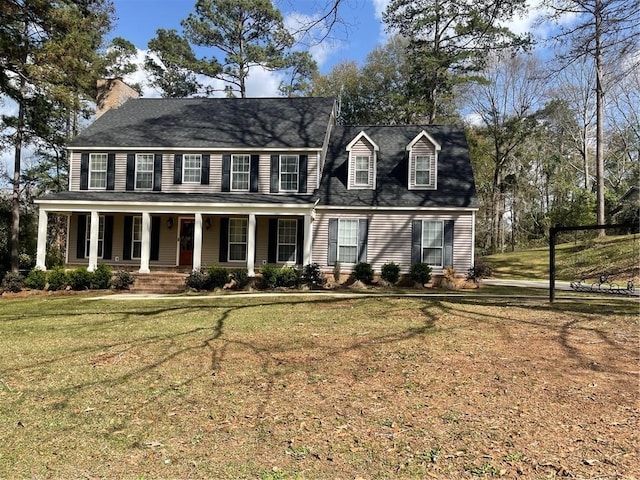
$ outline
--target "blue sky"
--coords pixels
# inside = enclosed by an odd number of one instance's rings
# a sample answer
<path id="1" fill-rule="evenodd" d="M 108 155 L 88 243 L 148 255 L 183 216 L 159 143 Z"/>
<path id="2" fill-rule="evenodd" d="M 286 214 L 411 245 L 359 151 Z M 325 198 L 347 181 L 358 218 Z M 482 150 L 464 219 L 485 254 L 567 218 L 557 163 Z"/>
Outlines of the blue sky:
<path id="1" fill-rule="evenodd" d="M 347 60 L 353 60 L 363 64 L 367 54 L 384 40 L 385 34 L 381 16 L 389 0 L 343 0 L 340 11 L 340 15 L 344 22 L 336 27 L 331 36 L 318 45 L 307 48 L 316 60 L 322 73 L 328 73 L 335 64 Z M 114 0 L 117 19 L 115 27 L 108 37 L 120 36 L 132 42 L 140 51 L 140 58 L 143 58 L 149 40 L 155 36 L 156 30 L 160 28 L 181 30 L 180 22 L 194 11 L 195 0 L 162 0 L 161 4 L 156 0 Z M 312 18 L 325 4 L 325 0 L 275 0 L 274 4 L 282 12 L 286 25 L 295 29 L 298 20 Z M 248 87 L 250 96 L 277 95 L 278 75 L 270 72 L 254 72 L 251 82 L 251 73 Z M 140 82 L 143 78 L 142 71 L 128 80 Z M 144 96 L 155 96 L 154 92 L 145 89 Z M 203 55 L 211 56 L 212 52 L 201 51 Z"/>

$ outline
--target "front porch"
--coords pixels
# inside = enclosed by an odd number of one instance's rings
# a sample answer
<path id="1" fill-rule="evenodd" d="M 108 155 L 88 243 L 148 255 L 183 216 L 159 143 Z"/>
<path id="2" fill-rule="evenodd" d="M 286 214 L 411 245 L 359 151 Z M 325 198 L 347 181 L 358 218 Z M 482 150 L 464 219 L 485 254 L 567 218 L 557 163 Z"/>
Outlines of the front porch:
<path id="1" fill-rule="evenodd" d="M 312 249 L 314 204 L 296 205 L 195 205 L 157 204 L 141 205 L 105 203 L 100 205 L 51 204 L 40 200 L 36 268 L 45 270 L 48 218 L 50 213 L 67 215 L 67 245 L 65 262 L 67 266 L 86 266 L 91 272 L 101 263 L 143 274 L 160 271 L 188 272 L 215 264 L 229 268 L 246 268 L 250 277 L 256 276 L 256 269 L 265 264 L 302 265 L 312 263 Z"/>

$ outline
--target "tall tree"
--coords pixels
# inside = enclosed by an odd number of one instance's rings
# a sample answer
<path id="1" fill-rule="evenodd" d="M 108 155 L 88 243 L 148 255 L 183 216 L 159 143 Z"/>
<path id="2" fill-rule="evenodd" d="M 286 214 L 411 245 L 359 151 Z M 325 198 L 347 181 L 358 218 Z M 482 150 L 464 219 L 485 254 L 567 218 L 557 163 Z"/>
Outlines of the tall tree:
<path id="1" fill-rule="evenodd" d="M 598 224 L 605 224 L 605 180 L 604 157 L 605 149 L 604 115 L 606 85 L 616 78 L 623 77 L 638 66 L 640 59 L 637 55 L 640 44 L 638 29 L 640 22 L 640 3 L 634 0 L 549 0 L 546 5 L 552 10 L 548 17 L 558 21 L 559 33 L 552 38 L 565 48 L 565 53 L 559 56 L 562 66 L 572 63 L 576 59 L 585 57 L 592 60 L 595 68 L 596 122 L 596 220 Z M 636 59 L 626 62 L 620 60 L 635 58 Z M 599 235 L 605 235 L 605 231 L 601 230 Z"/>
<path id="2" fill-rule="evenodd" d="M 309 52 L 299 51 L 295 51 L 288 54 L 285 59 L 285 64 L 289 65 L 288 72 L 288 81 L 281 81 L 279 87 L 279 91 L 281 95 L 289 97 L 308 94 L 311 90 L 311 80 L 318 75 L 318 68 L 317 64 Z"/>
<path id="3" fill-rule="evenodd" d="M 443 114 L 443 109 L 456 84 L 474 79 L 474 73 L 482 68 L 489 52 L 493 52 L 527 46 L 530 41 L 529 36 L 519 36 L 501 25 L 525 6 L 525 0 L 506 0 L 497 2 L 493 0 L 391 0 L 384 15 L 384 20 L 389 31 L 396 32 L 408 39 L 409 78 L 411 95 L 424 106 L 424 115 L 432 124 Z"/>
<path id="4" fill-rule="evenodd" d="M 270 70 L 286 69 L 285 54 L 295 41 L 284 25 L 281 13 L 273 6 L 270 0 L 196 0 L 195 13 L 190 14 L 182 23 L 186 38 L 197 46 L 215 49 L 223 54 L 221 78 L 239 92 L 241 97 L 246 97 L 246 82 L 251 69 L 258 66 Z"/>
<path id="5" fill-rule="evenodd" d="M 53 111 L 53 105 L 69 109 L 75 108 L 79 91 L 90 92 L 95 83 L 95 76 L 90 67 L 98 61 L 98 52 L 103 36 L 110 28 L 113 10 L 110 0 L 63 0 L 56 2 L 5 0 L 0 5 L 3 20 L 0 26 L 0 50 L 3 54 L 0 58 L 0 94 L 17 103 L 17 114 L 11 118 L 5 117 L 4 124 L 9 127 L 3 133 L 9 137 L 14 153 L 14 168 L 12 184 L 11 268 L 15 272 L 19 267 L 20 239 L 20 202 L 23 147 L 46 134 L 49 114 Z"/>
<path id="6" fill-rule="evenodd" d="M 203 83 L 198 80 L 198 74 L 213 77 L 219 74 L 222 70 L 220 65 L 216 59 L 197 58 L 189 42 L 175 30 L 158 29 L 155 36 L 148 44 L 148 52 L 145 58 L 145 69 L 149 75 L 151 86 L 160 89 L 163 97 L 176 98 L 189 96 L 198 93 L 207 93 Z"/>

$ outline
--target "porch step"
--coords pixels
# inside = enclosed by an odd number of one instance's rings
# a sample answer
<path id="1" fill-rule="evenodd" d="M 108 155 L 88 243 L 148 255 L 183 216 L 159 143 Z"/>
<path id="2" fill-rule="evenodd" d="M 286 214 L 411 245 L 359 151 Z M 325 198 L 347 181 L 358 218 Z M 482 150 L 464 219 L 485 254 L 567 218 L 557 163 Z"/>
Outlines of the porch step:
<path id="1" fill-rule="evenodd" d="M 148 274 L 135 274 L 135 283 L 130 287 L 130 292 L 135 293 L 179 293 L 186 291 L 185 280 L 188 274 L 184 273 L 170 272 L 153 272 Z"/>

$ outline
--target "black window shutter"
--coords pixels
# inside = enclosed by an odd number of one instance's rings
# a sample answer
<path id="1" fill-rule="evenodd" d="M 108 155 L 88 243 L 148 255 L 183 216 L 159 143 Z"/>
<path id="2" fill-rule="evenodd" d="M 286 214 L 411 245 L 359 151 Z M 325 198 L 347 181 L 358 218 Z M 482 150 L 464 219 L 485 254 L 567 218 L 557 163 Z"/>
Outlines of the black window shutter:
<path id="1" fill-rule="evenodd" d="M 308 155 L 299 155 L 299 165 L 298 188 L 298 193 L 307 193 L 307 179 L 308 159 Z"/>
<path id="2" fill-rule="evenodd" d="M 77 226 L 77 252 L 76 257 L 79 259 L 85 259 L 86 226 L 87 228 L 87 215 L 78 215 Z"/>
<path id="3" fill-rule="evenodd" d="M 210 154 L 202 154 L 201 173 L 201 185 L 209 185 L 210 181 L 209 179 L 210 175 Z"/>
<path id="4" fill-rule="evenodd" d="M 107 156 L 107 173 L 106 190 L 114 190 L 115 186 L 115 154 L 110 152 Z"/>
<path id="5" fill-rule="evenodd" d="M 129 191 L 134 190 L 135 186 L 135 154 L 127 154 L 126 177 L 126 190 Z"/>
<path id="6" fill-rule="evenodd" d="M 123 260 L 131 260 L 132 233 L 133 220 L 133 216 L 124 216 L 124 228 L 123 251 Z"/>
<path id="7" fill-rule="evenodd" d="M 337 260 L 338 250 L 338 219 L 332 218 L 334 219 L 329 219 L 329 230 L 328 261 L 328 265 L 335 265 Z"/>
<path id="8" fill-rule="evenodd" d="M 411 259 L 411 263 L 413 264 L 422 263 L 422 220 L 412 220 L 412 236 Z"/>
<path id="9" fill-rule="evenodd" d="M 220 237 L 219 258 L 219 262 L 224 263 L 228 262 L 228 245 L 229 223 L 229 217 L 224 217 L 220 219 Z"/>
<path id="10" fill-rule="evenodd" d="M 222 157 L 222 192 L 230 192 L 230 187 L 231 179 L 230 181 L 231 173 L 231 155 L 225 153 Z"/>
<path id="11" fill-rule="evenodd" d="M 273 218 L 269 219 L 268 234 L 268 263 L 273 264 L 277 262 L 277 247 L 278 225 L 278 219 Z"/>
<path id="12" fill-rule="evenodd" d="M 443 267 L 453 266 L 453 252 L 454 230 L 454 220 L 448 220 L 444 222 L 444 240 L 443 263 Z"/>
<path id="13" fill-rule="evenodd" d="M 364 219 L 360 219 L 358 227 L 358 262 L 367 262 L 367 250 L 368 242 L 367 244 L 368 234 L 368 220 Z"/>
<path id="14" fill-rule="evenodd" d="M 182 184 L 182 155 L 180 154 L 175 154 L 174 159 L 174 179 L 173 183 L 176 184 Z"/>
<path id="15" fill-rule="evenodd" d="M 255 154 L 256 155 L 251 155 L 250 164 L 250 192 L 259 192 L 259 155 Z"/>
<path id="16" fill-rule="evenodd" d="M 270 176 L 270 193 L 279 193 L 279 155 L 271 155 Z"/>
<path id="17" fill-rule="evenodd" d="M 150 261 L 159 261 L 160 238 L 161 216 L 153 216 L 151 219 L 151 227 L 150 250 Z"/>
<path id="18" fill-rule="evenodd" d="M 153 191 L 161 191 L 162 187 L 162 170 L 163 154 L 155 154 L 154 156 Z"/>
<path id="19" fill-rule="evenodd" d="M 103 253 L 103 259 L 108 260 L 112 259 L 112 242 L 113 232 L 114 216 L 110 215 L 105 216 L 104 230 Z"/>
<path id="20" fill-rule="evenodd" d="M 304 223 L 303 219 L 297 219 L 297 226 L 296 249 L 296 264 L 302 265 L 304 260 L 304 251 L 303 253 L 304 245 Z"/>
<path id="21" fill-rule="evenodd" d="M 81 156 L 80 180 L 80 190 L 87 190 L 88 188 L 89 161 L 89 153 L 82 153 Z"/>

